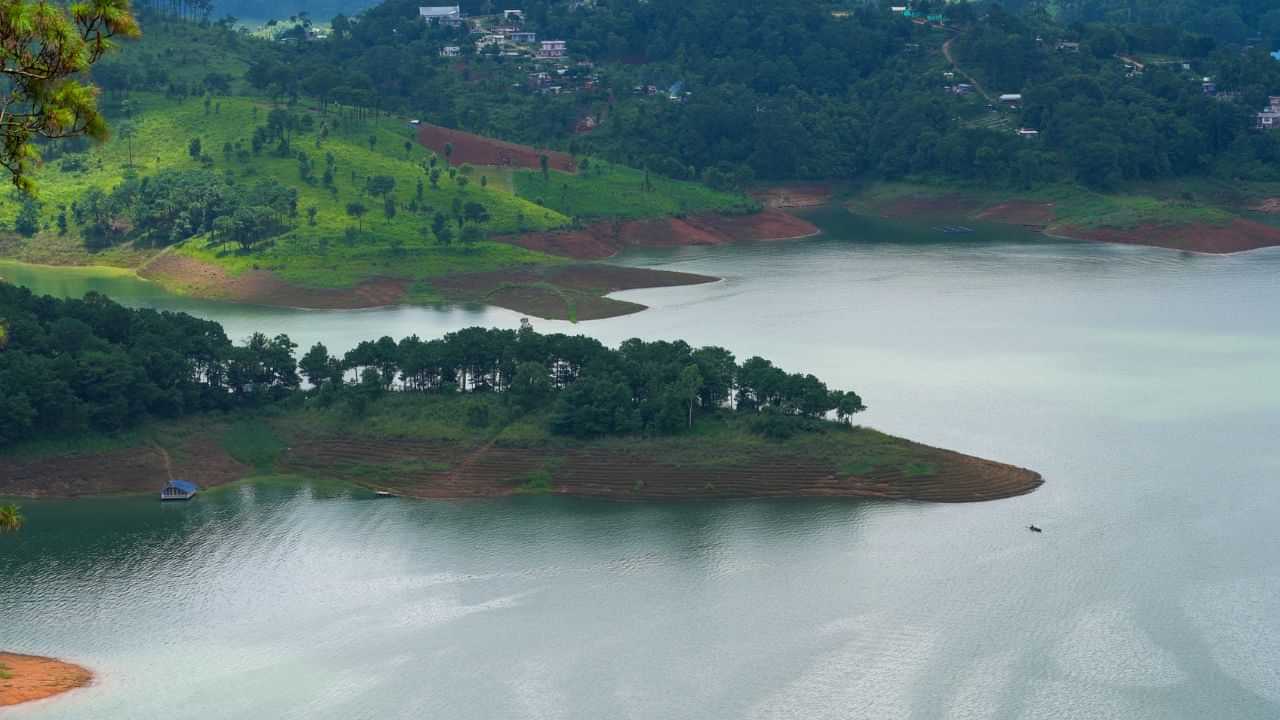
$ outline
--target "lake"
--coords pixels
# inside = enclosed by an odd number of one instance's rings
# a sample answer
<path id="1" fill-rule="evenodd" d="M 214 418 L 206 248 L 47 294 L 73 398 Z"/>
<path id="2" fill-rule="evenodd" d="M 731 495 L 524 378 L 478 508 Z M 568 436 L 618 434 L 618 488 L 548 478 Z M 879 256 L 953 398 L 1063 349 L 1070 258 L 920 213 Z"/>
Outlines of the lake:
<path id="1" fill-rule="evenodd" d="M 23 503 L 29 525 L 19 536 L 0 538 L 0 647 L 79 661 L 99 675 L 92 688 L 12 711 L 14 718 L 797 718 L 1257 718 L 1280 718 L 1280 442 L 1280 248 L 1227 257 L 1060 241 L 995 227 L 960 236 L 885 224 L 827 209 L 814 217 L 828 234 L 804 241 L 633 252 L 620 262 L 721 276 L 716 284 L 620 293 L 652 308 L 638 315 L 580 324 L 534 320 L 539 331 L 583 332 L 611 343 L 633 336 L 721 345 L 858 391 L 871 408 L 861 420 L 886 432 L 1039 470 L 1047 484 L 1030 496 L 969 506 L 830 501 L 615 504 L 551 498 L 456 502 L 386 500 L 327 484 L 243 484 L 206 493 L 190 504 L 163 506 L 149 497 Z M 259 329 L 340 350 L 381 334 L 430 336 L 474 324 L 516 327 L 519 314 L 491 308 L 296 311 L 217 304 L 170 297 L 134 279 L 0 264 L 0 275 L 51 293 L 104 289 L 128 304 L 179 309 L 221 321 L 234 339 Z"/>

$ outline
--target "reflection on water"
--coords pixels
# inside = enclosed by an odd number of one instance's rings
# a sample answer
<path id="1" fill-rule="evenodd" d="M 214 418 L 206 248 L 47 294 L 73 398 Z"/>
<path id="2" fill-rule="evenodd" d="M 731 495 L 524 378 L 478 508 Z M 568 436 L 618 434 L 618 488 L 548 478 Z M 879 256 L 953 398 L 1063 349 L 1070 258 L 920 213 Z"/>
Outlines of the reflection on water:
<path id="1" fill-rule="evenodd" d="M 1280 536 L 1277 532 L 1280 406 L 1280 250 L 1220 257 L 1052 240 L 1003 229 L 959 237 L 829 213 L 818 217 L 830 234 L 812 240 L 633 253 L 624 262 L 719 275 L 721 284 L 621 293 L 653 308 L 638 315 L 577 325 L 538 321 L 538 328 L 589 333 L 611 343 L 630 337 L 679 337 L 766 357 L 859 391 L 871 404 L 866 423 L 922 440 L 1036 468 L 1048 483 L 1033 495 L 988 504 L 952 506 L 817 501 L 620 505 L 551 499 L 442 503 L 385 500 L 278 484 L 236 486 L 169 508 L 146 498 L 27 503 L 28 530 L 0 540 L 0 645 L 80 660 L 100 672 L 94 688 L 12 713 L 21 718 L 377 718 L 610 717 L 789 718 L 1280 718 L 1280 638 Z M 224 322 L 234 338 L 262 329 L 342 350 L 374 334 L 427 336 L 473 324 L 516 326 L 519 316 L 502 310 L 396 308 L 351 312 L 304 312 L 193 302 L 138 290 L 128 302 L 192 311 Z M 75 284 L 40 270 L 21 282 Z"/>

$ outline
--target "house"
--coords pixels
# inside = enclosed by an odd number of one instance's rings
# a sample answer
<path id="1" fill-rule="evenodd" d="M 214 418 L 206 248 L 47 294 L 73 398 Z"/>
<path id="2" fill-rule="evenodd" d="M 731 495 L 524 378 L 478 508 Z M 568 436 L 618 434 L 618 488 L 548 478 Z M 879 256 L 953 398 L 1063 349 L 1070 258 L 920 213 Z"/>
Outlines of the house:
<path id="1" fill-rule="evenodd" d="M 1064 41 L 1060 41 L 1056 44 L 1056 48 L 1058 51 L 1067 52 L 1078 53 L 1080 49 L 1080 42 Z"/>
<path id="2" fill-rule="evenodd" d="M 1206 95 L 1215 95 L 1217 92 L 1216 84 L 1210 77 L 1204 77 L 1201 83 L 1202 92 Z"/>
<path id="3" fill-rule="evenodd" d="M 419 8 L 420 18 L 428 23 L 442 26 L 457 27 L 462 24 L 463 16 L 459 6 L 432 6 Z"/>
<path id="4" fill-rule="evenodd" d="M 190 500 L 197 494 L 198 488 L 195 484 L 185 480 L 175 479 L 168 482 L 162 490 L 160 494 L 161 501 L 182 500 Z"/>
<path id="5" fill-rule="evenodd" d="M 1040 134 L 1038 130 L 1027 128 L 1020 128 L 1016 130 L 1017 135 L 1024 138 L 1035 138 Z"/>
<path id="6" fill-rule="evenodd" d="M 1255 129 L 1264 130 L 1271 130 L 1280 128 L 1280 96 L 1270 96 L 1268 106 L 1255 116 Z"/>
<path id="7" fill-rule="evenodd" d="M 1022 95 L 1019 93 L 1007 93 L 999 96 L 999 102 L 1011 106 L 1016 106 L 1022 103 Z"/>
<path id="8" fill-rule="evenodd" d="M 505 42 L 505 38 L 501 35 L 493 34 L 485 35 L 478 39 L 475 43 L 477 51 L 481 51 L 485 48 L 492 46 L 499 47 Z"/>
<path id="9" fill-rule="evenodd" d="M 443 46 L 439 52 L 440 57 L 458 57 L 461 53 L 461 48 L 458 46 Z"/>
<path id="10" fill-rule="evenodd" d="M 905 6 L 891 6 L 890 9 L 891 13 L 896 14 L 903 15 L 907 12 L 908 8 Z"/>
<path id="11" fill-rule="evenodd" d="M 966 95 L 972 93 L 974 89 L 973 85 L 969 83 L 958 83 L 952 88 L 952 92 L 958 95 Z"/>
<path id="12" fill-rule="evenodd" d="M 536 57 L 542 59 L 563 58 L 566 53 L 566 41 L 560 40 L 545 40 L 540 42 L 540 47 L 536 52 Z"/>
<path id="13" fill-rule="evenodd" d="M 504 21 L 510 21 L 523 22 L 524 18 L 523 10 L 517 9 L 510 9 L 508 10 L 503 10 L 503 17 Z"/>
<path id="14" fill-rule="evenodd" d="M 534 44 L 536 41 L 536 33 L 530 32 L 517 31 L 510 34 L 510 39 L 513 43 L 522 44 Z"/>

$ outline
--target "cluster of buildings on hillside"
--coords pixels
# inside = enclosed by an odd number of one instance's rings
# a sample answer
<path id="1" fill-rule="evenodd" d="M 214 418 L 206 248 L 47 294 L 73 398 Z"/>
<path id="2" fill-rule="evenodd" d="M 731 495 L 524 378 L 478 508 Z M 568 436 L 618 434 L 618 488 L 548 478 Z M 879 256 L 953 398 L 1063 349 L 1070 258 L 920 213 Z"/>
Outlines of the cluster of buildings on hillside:
<path id="1" fill-rule="evenodd" d="M 474 41 L 475 52 L 491 52 L 512 57 L 531 57 L 538 60 L 557 60 L 566 57 L 568 51 L 566 40 L 538 40 L 536 33 L 522 29 L 524 18 L 523 10 L 506 10 L 502 12 L 501 24 L 485 28 L 478 22 L 470 24 L 458 5 L 449 6 L 424 6 L 419 8 L 419 16 L 424 22 L 445 27 L 470 27 L 472 35 L 478 36 Z M 441 48 L 440 55 L 446 57 L 456 57 L 462 54 L 462 46 L 451 45 Z"/>
<path id="2" fill-rule="evenodd" d="M 1280 96 L 1270 96 L 1268 99 L 1268 106 L 1256 114 L 1255 119 L 1255 128 L 1261 130 L 1272 130 L 1280 128 Z"/>

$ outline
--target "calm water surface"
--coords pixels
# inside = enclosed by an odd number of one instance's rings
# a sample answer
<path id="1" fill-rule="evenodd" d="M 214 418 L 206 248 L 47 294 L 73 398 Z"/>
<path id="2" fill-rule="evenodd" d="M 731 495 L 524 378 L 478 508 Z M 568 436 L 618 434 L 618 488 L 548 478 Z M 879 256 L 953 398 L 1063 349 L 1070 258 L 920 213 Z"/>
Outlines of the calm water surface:
<path id="1" fill-rule="evenodd" d="M 9 713 L 16 718 L 863 718 L 1280 718 L 1280 324 L 1280 251 L 1221 257 L 1047 240 L 986 229 L 965 238 L 886 227 L 830 212 L 819 217 L 829 234 L 809 241 L 637 253 L 624 262 L 719 275 L 720 284 L 620 294 L 653 307 L 640 315 L 577 325 L 536 320 L 539 330 L 585 332 L 611 343 L 633 336 L 718 344 L 859 390 L 871 407 L 864 422 L 911 438 L 1036 468 L 1048 483 L 1031 496 L 987 504 L 950 506 L 821 501 L 616 505 L 549 498 L 451 503 L 381 500 L 322 486 L 245 485 L 214 491 L 178 508 L 141 498 L 26 503 L 29 529 L 0 541 L 0 647 L 75 659 L 99 673 L 94 687 Z M 171 298 L 142 283 L 0 264 L 0 275 L 48 292 L 109 291 L 131 304 L 181 309 L 221 321 L 237 339 L 255 330 L 286 332 L 304 346 L 321 339 L 339 352 L 372 335 L 432 335 L 473 324 L 515 327 L 519 314 L 480 308 L 304 312 L 230 306 Z"/>

